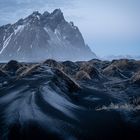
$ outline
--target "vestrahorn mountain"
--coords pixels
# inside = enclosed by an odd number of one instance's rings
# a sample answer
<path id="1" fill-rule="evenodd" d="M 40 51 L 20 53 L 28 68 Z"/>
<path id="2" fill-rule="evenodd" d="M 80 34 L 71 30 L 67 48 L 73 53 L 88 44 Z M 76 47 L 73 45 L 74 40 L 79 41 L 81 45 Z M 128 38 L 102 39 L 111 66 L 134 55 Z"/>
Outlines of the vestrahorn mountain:
<path id="1" fill-rule="evenodd" d="M 3 61 L 7 61 L 13 59 L 21 61 L 38 61 L 43 60 L 49 58 L 59 60 L 73 60 L 71 61 L 80 60 L 87 60 L 91 59 L 96 58 L 96 56 L 85 43 L 83 37 L 78 28 L 78 27 L 75 26 L 73 22 L 67 22 L 64 17 L 63 14 L 60 9 L 56 9 L 51 13 L 47 12 L 47 11 L 42 14 L 41 14 L 37 11 L 34 12 L 30 15 L 24 19 L 20 19 L 20 20 L 13 24 L 8 24 L 0 27 L 0 60 Z"/>

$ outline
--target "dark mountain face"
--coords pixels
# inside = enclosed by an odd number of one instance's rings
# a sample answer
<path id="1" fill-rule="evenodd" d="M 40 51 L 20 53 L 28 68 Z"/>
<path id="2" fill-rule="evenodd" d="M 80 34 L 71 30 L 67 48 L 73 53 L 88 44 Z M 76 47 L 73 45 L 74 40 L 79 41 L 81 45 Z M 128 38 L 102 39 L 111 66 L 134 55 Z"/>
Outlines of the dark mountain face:
<path id="1" fill-rule="evenodd" d="M 73 22 L 68 23 L 64 18 L 63 14 L 60 9 L 56 9 L 51 13 L 45 12 L 41 15 L 38 11 L 34 12 L 26 18 L 25 19 L 21 19 L 14 24 L 10 24 L 3 26 L 0 27 L 0 59 L 1 61 L 5 61 L 13 59 L 24 61 L 36 61 L 43 60 L 47 58 L 52 58 L 58 60 L 86 60 L 91 59 L 96 57 L 96 56 L 89 48 L 85 43 L 81 33 L 80 33 L 79 29 L 75 26 L 74 26 Z"/>

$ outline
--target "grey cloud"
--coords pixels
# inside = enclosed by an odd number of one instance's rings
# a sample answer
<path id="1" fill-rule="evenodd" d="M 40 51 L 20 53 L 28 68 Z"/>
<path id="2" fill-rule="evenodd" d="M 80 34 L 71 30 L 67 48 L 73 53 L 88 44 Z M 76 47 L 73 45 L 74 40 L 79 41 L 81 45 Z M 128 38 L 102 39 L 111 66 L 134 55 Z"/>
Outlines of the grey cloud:
<path id="1" fill-rule="evenodd" d="M 67 2 L 69 1 L 59 0 L 60 1 L 56 0 L 1 0 L 0 3 L 0 20 L 1 18 L 0 25 L 1 25 L 9 23 L 14 22 L 20 18 L 24 17 L 32 13 L 32 12 L 37 10 L 41 12 L 49 10 L 50 11 L 54 10 L 55 8 L 56 6 L 56 8 L 61 7 L 59 8 L 63 7 L 67 7 L 71 5 L 72 3 L 72 1 Z"/>

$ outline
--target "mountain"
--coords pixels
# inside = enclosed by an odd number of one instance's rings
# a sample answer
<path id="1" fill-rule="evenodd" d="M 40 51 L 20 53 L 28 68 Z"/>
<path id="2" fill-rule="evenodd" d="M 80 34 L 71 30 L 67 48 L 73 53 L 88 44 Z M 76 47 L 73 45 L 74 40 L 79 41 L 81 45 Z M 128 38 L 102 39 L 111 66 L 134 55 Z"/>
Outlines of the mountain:
<path id="1" fill-rule="evenodd" d="M 96 56 L 85 43 L 83 37 L 78 28 L 78 27 L 75 26 L 73 22 L 67 22 L 64 17 L 63 14 L 60 9 L 56 9 L 51 13 L 47 12 L 47 11 L 42 14 L 41 14 L 37 11 L 33 12 L 32 14 L 25 18 L 20 20 L 13 24 L 8 24 L 0 27 L 0 60 L 3 61 L 7 61 L 13 59 L 23 61 L 38 61 L 43 60 L 49 58 L 59 60 L 73 60 L 71 61 L 80 60 L 88 60 L 96 57 Z"/>

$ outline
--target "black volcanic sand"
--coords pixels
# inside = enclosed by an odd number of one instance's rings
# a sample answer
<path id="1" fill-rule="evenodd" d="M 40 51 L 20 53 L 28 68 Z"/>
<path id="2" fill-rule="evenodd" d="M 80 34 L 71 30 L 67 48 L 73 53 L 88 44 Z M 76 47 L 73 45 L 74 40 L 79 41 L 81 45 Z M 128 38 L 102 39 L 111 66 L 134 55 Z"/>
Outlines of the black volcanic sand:
<path id="1" fill-rule="evenodd" d="M 8 73 L 10 76 L 10 78 L 5 77 L 1 77 L 0 98 L 0 139 L 5 140 L 39 140 L 37 139 L 46 140 L 114 140 L 139 140 L 140 136 L 140 123 L 139 100 L 133 99 L 135 97 L 140 98 L 140 90 L 139 85 L 133 84 L 129 84 L 128 80 L 116 79 L 110 78 L 111 80 L 97 80 L 92 79 L 88 81 L 78 81 L 74 84 L 68 76 L 61 73 L 56 72 L 56 69 L 49 67 L 45 65 L 37 67 L 30 74 L 26 74 L 22 77 L 18 76 L 13 73 Z M 79 83 L 80 89 L 78 86 Z"/>

